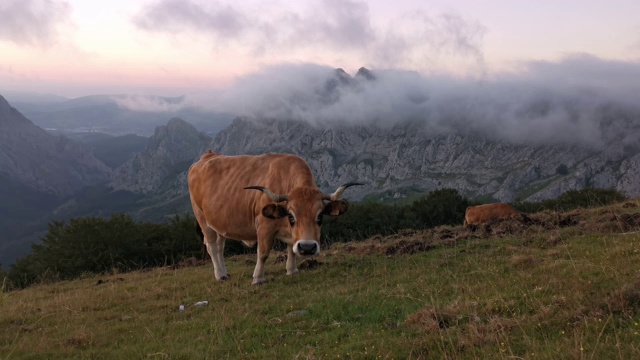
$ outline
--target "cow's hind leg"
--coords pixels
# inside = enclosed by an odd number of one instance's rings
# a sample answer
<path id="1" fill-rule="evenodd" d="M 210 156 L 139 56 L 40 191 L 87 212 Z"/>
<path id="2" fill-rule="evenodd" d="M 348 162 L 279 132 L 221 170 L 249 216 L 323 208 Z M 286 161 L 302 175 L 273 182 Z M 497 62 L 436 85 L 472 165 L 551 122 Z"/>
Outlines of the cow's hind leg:
<path id="1" fill-rule="evenodd" d="M 230 276 L 226 268 L 225 262 L 224 259 L 224 254 L 226 239 L 225 237 L 219 234 L 217 234 L 217 251 L 218 261 L 221 267 L 220 268 L 222 274 L 225 274 L 225 277 L 222 279 L 228 279 Z"/>
<path id="2" fill-rule="evenodd" d="M 223 254 L 219 254 L 218 238 L 218 234 L 212 229 L 207 227 L 202 230 L 204 234 L 204 242 L 206 246 L 208 252 L 211 258 L 214 268 L 215 278 L 218 280 L 226 280 L 228 277 L 224 263 L 220 261 Z"/>

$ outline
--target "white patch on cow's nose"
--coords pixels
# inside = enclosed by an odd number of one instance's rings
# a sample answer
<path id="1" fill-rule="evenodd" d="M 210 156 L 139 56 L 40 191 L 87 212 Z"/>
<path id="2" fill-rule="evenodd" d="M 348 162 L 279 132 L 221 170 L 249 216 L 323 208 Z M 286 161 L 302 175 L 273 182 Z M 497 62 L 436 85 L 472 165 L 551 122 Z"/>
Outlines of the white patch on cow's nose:
<path id="1" fill-rule="evenodd" d="M 317 241 L 313 240 L 300 240 L 294 245 L 293 250 L 296 255 L 303 256 L 314 256 L 320 254 L 320 247 Z"/>

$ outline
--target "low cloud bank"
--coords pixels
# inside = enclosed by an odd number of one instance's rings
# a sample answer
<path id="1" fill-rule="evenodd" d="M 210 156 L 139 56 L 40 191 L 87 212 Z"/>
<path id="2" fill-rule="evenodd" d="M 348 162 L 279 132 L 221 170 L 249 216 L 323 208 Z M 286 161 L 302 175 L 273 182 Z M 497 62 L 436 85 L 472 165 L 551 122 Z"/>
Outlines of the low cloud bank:
<path id="1" fill-rule="evenodd" d="M 425 76 L 415 72 L 392 70 L 361 69 L 357 74 L 350 75 L 341 70 L 312 64 L 284 65 L 268 67 L 259 72 L 243 76 L 223 91 L 188 95 L 182 98 L 133 98 L 120 100 L 121 105 L 137 110 L 158 111 L 173 111 L 189 108 L 261 119 L 301 120 L 320 127 L 342 125 L 391 127 L 408 122 L 423 125 L 427 131 L 435 135 L 444 134 L 477 135 L 491 139 L 522 143 L 547 144 L 575 144 L 599 147 L 611 141 L 621 141 L 640 148 L 640 84 L 633 80 L 640 78 L 640 64 L 605 60 L 587 55 L 574 55 L 557 62 L 534 62 L 526 64 L 523 71 L 488 76 L 483 80 L 445 76 Z"/>
<path id="2" fill-rule="evenodd" d="M 177 112 L 185 108 L 184 97 L 164 97 L 145 95 L 118 95 L 116 96 L 112 96 L 112 100 L 120 107 L 135 111 L 157 113 L 163 113 L 167 112 L 172 113 Z"/>
<path id="3" fill-rule="evenodd" d="M 408 121 L 421 123 L 432 133 L 476 134 L 494 139 L 525 143 L 560 143 L 599 146 L 614 139 L 637 142 L 640 126 L 640 84 L 633 80 L 640 78 L 640 64 L 605 60 L 586 55 L 573 55 L 559 62 L 534 62 L 527 64 L 523 72 L 495 75 L 486 80 L 462 79 L 444 76 L 423 76 L 414 72 L 389 70 L 371 71 L 375 79 L 369 79 L 361 73 L 351 76 L 335 69 L 314 65 L 283 65 L 266 68 L 260 72 L 242 77 L 232 86 L 217 94 L 187 96 L 183 105 L 199 107 L 218 112 L 225 112 L 258 119 L 267 118 L 303 120 L 317 126 L 331 126 L 336 124 L 389 127 Z"/>

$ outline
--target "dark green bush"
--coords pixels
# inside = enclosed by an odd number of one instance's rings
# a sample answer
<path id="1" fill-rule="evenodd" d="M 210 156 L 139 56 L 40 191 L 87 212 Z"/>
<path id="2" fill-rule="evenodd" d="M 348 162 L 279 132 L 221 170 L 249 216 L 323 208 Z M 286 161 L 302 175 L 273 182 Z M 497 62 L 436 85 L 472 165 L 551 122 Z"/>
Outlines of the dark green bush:
<path id="1" fill-rule="evenodd" d="M 526 202 L 520 201 L 513 204 L 516 209 L 523 212 L 532 213 L 545 210 L 562 211 L 566 211 L 578 208 L 587 208 L 607 205 L 625 200 L 624 194 L 617 190 L 613 189 L 605 189 L 587 188 L 580 190 L 570 190 L 565 192 L 555 199 L 550 199 L 538 202 Z"/>
<path id="2" fill-rule="evenodd" d="M 194 227 L 195 219 L 190 216 L 172 218 L 169 223 L 159 224 L 136 222 L 129 215 L 115 214 L 108 219 L 93 217 L 71 219 L 68 224 L 61 222 L 51 222 L 41 243 L 32 245 L 32 253 L 20 259 L 12 266 L 9 277 L 14 286 L 23 287 L 37 281 L 75 278 L 85 273 L 97 273 L 111 271 L 124 271 L 176 263 L 186 257 L 201 256 L 203 244 L 195 235 Z"/>
<path id="3" fill-rule="evenodd" d="M 462 196 L 454 189 L 440 189 L 427 194 L 424 198 L 417 200 L 411 204 L 402 206 L 377 203 L 361 203 L 351 204 L 348 212 L 337 219 L 328 219 L 323 226 L 323 240 L 330 242 L 339 242 L 365 239 L 374 235 L 387 235 L 395 233 L 403 229 L 421 229 L 444 225 L 462 224 L 466 208 L 469 204 L 469 200 Z"/>
<path id="4" fill-rule="evenodd" d="M 2 267 L 0 263 L 0 293 L 4 290 L 7 285 L 8 278 L 8 274 Z"/>
<path id="5" fill-rule="evenodd" d="M 466 209 L 470 204 L 468 200 L 457 192 L 457 190 L 445 188 L 433 191 L 425 197 L 414 202 L 410 208 L 416 218 L 416 222 L 419 228 L 429 228 L 444 225 L 455 225 L 462 224 Z"/>

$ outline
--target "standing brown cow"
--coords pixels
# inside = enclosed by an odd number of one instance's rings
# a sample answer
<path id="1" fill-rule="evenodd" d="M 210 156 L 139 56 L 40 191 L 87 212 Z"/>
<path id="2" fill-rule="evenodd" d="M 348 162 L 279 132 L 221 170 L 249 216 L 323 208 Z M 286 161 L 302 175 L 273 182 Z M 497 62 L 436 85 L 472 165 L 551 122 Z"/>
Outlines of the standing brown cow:
<path id="1" fill-rule="evenodd" d="M 324 215 L 337 216 L 347 212 L 347 204 L 338 199 L 345 189 L 358 183 L 345 184 L 329 195 L 323 194 L 317 187 L 309 165 L 300 157 L 289 154 L 268 154 L 256 156 L 225 156 L 209 151 L 190 167 L 188 180 L 191 202 L 196 219 L 204 235 L 204 242 L 212 260 L 216 279 L 224 280 L 230 277 L 226 269 L 223 256 L 226 238 L 239 240 L 248 245 L 258 244 L 257 263 L 254 271 L 252 285 L 264 283 L 264 266 L 275 238 L 287 244 L 287 258 L 286 267 L 288 275 L 298 272 L 294 255 L 310 256 L 319 255 L 320 226 Z"/>
<path id="2" fill-rule="evenodd" d="M 521 214 L 509 204 L 505 203 L 494 203 L 492 204 L 487 204 L 467 207 L 463 225 L 467 227 L 478 225 L 491 219 L 496 218 L 506 218 L 512 215 Z"/>

